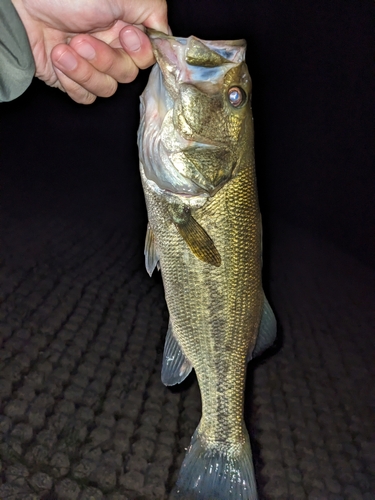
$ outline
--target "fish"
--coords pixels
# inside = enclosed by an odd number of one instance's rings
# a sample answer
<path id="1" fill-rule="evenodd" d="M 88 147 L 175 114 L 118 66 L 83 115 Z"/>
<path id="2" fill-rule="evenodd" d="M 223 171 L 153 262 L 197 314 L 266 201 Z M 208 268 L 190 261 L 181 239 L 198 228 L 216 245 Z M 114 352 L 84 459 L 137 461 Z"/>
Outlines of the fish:
<path id="1" fill-rule="evenodd" d="M 145 265 L 150 277 L 156 268 L 161 271 L 169 317 L 161 373 L 162 382 L 168 386 L 181 383 L 194 368 L 201 394 L 202 414 L 200 422 L 192 438 L 170 498 L 189 500 L 254 500 L 258 499 L 249 435 L 244 422 L 244 396 L 247 362 L 272 345 L 276 335 L 276 319 L 262 288 L 262 226 L 257 193 L 251 103 L 251 80 L 245 60 L 246 40 L 206 41 L 193 36 L 183 38 L 148 30 L 156 61 L 151 71 L 147 85 L 140 98 L 140 123 L 138 133 L 140 172 L 148 216 L 145 246 Z"/>

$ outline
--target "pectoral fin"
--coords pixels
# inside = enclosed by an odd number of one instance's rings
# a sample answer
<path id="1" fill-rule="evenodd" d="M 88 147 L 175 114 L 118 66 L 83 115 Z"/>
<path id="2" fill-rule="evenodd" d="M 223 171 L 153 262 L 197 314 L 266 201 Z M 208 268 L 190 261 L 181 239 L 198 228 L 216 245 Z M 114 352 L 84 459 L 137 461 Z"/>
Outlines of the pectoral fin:
<path id="1" fill-rule="evenodd" d="M 266 297 L 264 295 L 264 302 L 263 309 L 258 335 L 255 346 L 250 354 L 249 352 L 248 360 L 250 360 L 257 356 L 261 354 L 267 349 L 272 346 L 276 339 L 276 334 L 277 328 L 276 319 L 273 312 L 271 307 Z"/>
<path id="2" fill-rule="evenodd" d="M 221 257 L 213 241 L 204 229 L 192 216 L 189 208 L 178 206 L 173 206 L 170 211 L 173 220 L 180 234 L 189 247 L 193 254 L 201 260 L 218 268 L 221 264 Z"/>
<path id="3" fill-rule="evenodd" d="M 147 228 L 144 251 L 145 259 L 145 266 L 148 273 L 151 276 L 156 266 L 160 270 L 159 263 L 159 257 L 156 252 L 154 236 L 153 231 L 148 223 Z"/>
<path id="4" fill-rule="evenodd" d="M 183 353 L 179 344 L 173 333 L 171 323 L 169 325 L 166 337 L 163 360 L 161 377 L 163 384 L 167 386 L 174 385 L 182 382 L 190 373 L 192 369 L 192 365 Z"/>

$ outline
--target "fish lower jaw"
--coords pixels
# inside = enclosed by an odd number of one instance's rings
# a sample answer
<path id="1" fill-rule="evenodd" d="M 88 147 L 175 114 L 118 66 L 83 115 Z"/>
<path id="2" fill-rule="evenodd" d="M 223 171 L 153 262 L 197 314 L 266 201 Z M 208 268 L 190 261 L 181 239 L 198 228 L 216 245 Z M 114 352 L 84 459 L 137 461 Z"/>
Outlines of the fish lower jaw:
<path id="1" fill-rule="evenodd" d="M 178 202 L 193 209 L 197 209 L 203 207 L 209 197 L 209 194 L 193 195 L 186 193 L 173 192 L 169 190 L 160 188 L 153 180 L 147 179 L 147 183 L 150 189 L 155 193 L 166 201 L 172 204 Z"/>

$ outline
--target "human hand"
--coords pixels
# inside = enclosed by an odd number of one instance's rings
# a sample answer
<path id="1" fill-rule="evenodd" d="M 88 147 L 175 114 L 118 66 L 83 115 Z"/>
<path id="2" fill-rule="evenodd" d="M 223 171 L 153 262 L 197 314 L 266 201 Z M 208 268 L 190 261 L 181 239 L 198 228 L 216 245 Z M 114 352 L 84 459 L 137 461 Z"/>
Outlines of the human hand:
<path id="1" fill-rule="evenodd" d="M 118 82 L 123 83 L 130 82 L 137 76 L 139 68 L 143 69 L 155 63 L 149 39 L 142 30 L 147 26 L 164 32 L 168 32 L 166 0 L 162 0 L 65 0 L 12 0 L 27 32 L 36 66 L 36 76 L 44 81 L 49 85 L 66 91 L 71 98 L 79 103 L 90 104 L 99 96 L 108 97 L 115 92 Z"/>

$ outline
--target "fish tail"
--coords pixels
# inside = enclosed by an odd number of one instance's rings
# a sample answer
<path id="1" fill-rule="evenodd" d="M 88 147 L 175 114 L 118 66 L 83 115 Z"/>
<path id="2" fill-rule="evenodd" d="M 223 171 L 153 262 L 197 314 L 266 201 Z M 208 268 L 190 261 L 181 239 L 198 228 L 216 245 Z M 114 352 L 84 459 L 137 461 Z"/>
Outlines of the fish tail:
<path id="1" fill-rule="evenodd" d="M 216 447 L 206 446 L 197 429 L 194 435 L 182 465 L 176 485 L 170 496 L 170 500 L 258 500 L 250 443 L 247 432 L 245 443 L 239 452 L 232 453 L 221 444 Z"/>

